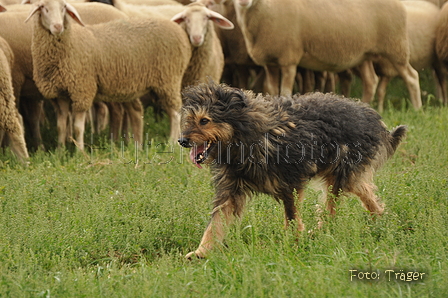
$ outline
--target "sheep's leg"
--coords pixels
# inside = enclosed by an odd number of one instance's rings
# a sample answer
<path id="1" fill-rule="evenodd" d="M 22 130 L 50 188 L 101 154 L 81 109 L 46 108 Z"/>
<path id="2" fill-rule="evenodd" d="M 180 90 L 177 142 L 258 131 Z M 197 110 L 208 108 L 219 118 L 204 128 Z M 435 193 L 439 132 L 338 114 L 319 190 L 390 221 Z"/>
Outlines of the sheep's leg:
<path id="1" fill-rule="evenodd" d="M 391 77 L 385 76 L 381 76 L 380 79 L 380 81 L 378 85 L 377 92 L 378 106 L 378 110 L 381 114 L 384 110 L 384 100 L 386 92 L 387 86 L 391 79 Z"/>
<path id="2" fill-rule="evenodd" d="M 446 105 L 448 104 L 448 100 L 447 87 L 445 79 L 446 79 L 445 72 L 446 71 L 443 67 L 441 63 L 437 62 L 435 62 L 433 66 L 434 71 L 434 75 L 436 79 L 436 86 L 438 94 L 438 98 L 442 99 L 443 104 Z"/>
<path id="3" fill-rule="evenodd" d="M 140 147 L 143 143 L 143 107 L 139 98 L 132 101 L 124 103 L 124 108 L 125 108 L 130 120 L 133 134 L 134 136 L 134 140 Z"/>
<path id="4" fill-rule="evenodd" d="M 373 101 L 375 93 L 378 83 L 378 78 L 375 72 L 372 61 L 368 60 L 366 60 L 358 66 L 358 68 L 362 82 L 363 88 L 363 92 L 362 101 L 366 103 L 370 103 Z"/>
<path id="5" fill-rule="evenodd" d="M 408 89 L 411 101 L 415 110 L 419 110 L 422 106 L 421 95 L 420 91 L 419 76 L 417 71 L 408 63 L 405 65 L 399 65 L 395 62 L 394 66 L 406 84 Z"/>
<path id="6" fill-rule="evenodd" d="M 24 126 L 26 131 L 28 130 L 31 137 L 31 143 L 29 144 L 33 150 L 39 150 L 37 149 L 45 150 L 42 140 L 41 132 L 40 128 L 41 120 L 45 118 L 43 108 L 44 102 L 43 100 L 29 97 L 20 97 L 20 107 L 23 115 L 25 125 Z"/>
<path id="7" fill-rule="evenodd" d="M 296 65 L 283 66 L 279 67 L 278 66 L 266 65 L 265 67 L 266 77 L 265 81 L 264 92 L 268 93 L 272 95 L 276 95 L 291 96 L 294 83 L 296 77 L 297 67 Z"/>
<path id="8" fill-rule="evenodd" d="M 97 133 L 99 133 L 105 129 L 107 125 L 107 121 L 108 111 L 107 105 L 103 102 L 95 102 L 93 106 L 94 107 L 95 131 Z"/>
<path id="9" fill-rule="evenodd" d="M 22 161 L 28 158 L 30 158 L 29 157 L 22 129 L 18 132 L 12 133 L 8 132 L 8 137 L 10 138 L 11 144 L 11 149 L 16 156 L 18 156 Z"/>
<path id="10" fill-rule="evenodd" d="M 74 125 L 73 123 L 74 129 L 74 133 L 76 141 L 76 145 L 79 150 L 84 150 L 84 135 L 85 125 L 86 111 L 74 111 L 73 113 L 74 121 Z"/>
<path id="11" fill-rule="evenodd" d="M 327 71 L 327 77 L 325 83 L 324 90 L 323 88 L 324 93 L 336 92 L 336 87 L 335 74 L 332 72 Z"/>
<path id="12" fill-rule="evenodd" d="M 67 135 L 67 129 L 69 114 L 70 106 L 70 102 L 68 99 L 64 98 L 59 98 L 53 101 L 52 100 L 57 116 L 57 120 L 58 142 L 58 146 L 60 147 L 64 147 Z"/>
<path id="13" fill-rule="evenodd" d="M 280 70 L 278 66 L 269 65 L 265 65 L 267 66 L 264 66 L 265 72 L 266 73 L 265 82 L 263 88 L 263 92 L 266 93 L 273 95 L 279 95 L 280 93 Z"/>
<path id="14" fill-rule="evenodd" d="M 328 76 L 328 72 L 326 71 L 315 71 L 313 72 L 315 79 L 315 85 L 312 91 L 318 91 L 323 92 L 325 87 Z"/>
<path id="15" fill-rule="evenodd" d="M 124 109 L 122 103 L 110 102 L 107 105 L 109 109 L 110 119 L 110 129 L 111 139 L 114 141 L 118 141 L 120 138 L 120 129 L 121 131 L 123 125 Z"/>
<path id="16" fill-rule="evenodd" d="M 299 91 L 302 95 L 303 94 L 314 91 L 316 83 L 314 71 L 300 67 L 299 66 L 296 70 L 296 81 L 298 85 L 298 93 Z"/>
<path id="17" fill-rule="evenodd" d="M 287 66 L 281 66 L 281 78 L 280 95 L 285 96 L 291 96 L 292 94 L 295 79 L 297 70 L 297 66 L 295 65 L 289 65 Z M 310 76 L 315 74 L 311 72 Z"/>
<path id="18" fill-rule="evenodd" d="M 14 132 L 8 132 L 8 135 L 10 139 L 11 143 L 11 150 L 23 161 L 29 157 L 24 136 L 23 125 L 22 117 L 21 116 L 15 108 L 16 118 L 12 121 L 16 122 L 14 126 L 16 128 Z"/>
<path id="19" fill-rule="evenodd" d="M 180 115 L 175 109 L 171 108 L 167 110 L 168 115 L 170 119 L 170 141 L 174 144 L 178 139 L 180 135 Z"/>
<path id="20" fill-rule="evenodd" d="M 346 97 L 350 97 L 351 91 L 351 86 L 353 79 L 353 74 L 351 70 L 347 70 L 337 73 L 339 79 L 340 89 L 340 93 Z"/>

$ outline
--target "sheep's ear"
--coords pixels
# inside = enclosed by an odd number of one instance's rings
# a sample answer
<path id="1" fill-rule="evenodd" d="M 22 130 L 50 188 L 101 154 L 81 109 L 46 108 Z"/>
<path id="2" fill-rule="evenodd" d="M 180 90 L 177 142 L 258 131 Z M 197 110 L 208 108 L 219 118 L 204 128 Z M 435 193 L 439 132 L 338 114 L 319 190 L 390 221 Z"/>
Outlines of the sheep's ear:
<path id="1" fill-rule="evenodd" d="M 8 10 L 4 7 L 5 6 L 0 5 L 0 12 L 4 12 Z"/>
<path id="2" fill-rule="evenodd" d="M 229 29 L 234 29 L 234 25 L 231 21 L 224 17 L 220 14 L 211 10 L 207 9 L 208 13 L 208 18 L 215 23 L 221 28 L 231 30 Z"/>
<path id="3" fill-rule="evenodd" d="M 66 3 L 66 11 L 70 17 L 74 20 L 79 24 L 82 26 L 86 26 L 85 25 L 81 19 L 81 18 L 76 10 L 73 6 L 68 3 Z"/>
<path id="4" fill-rule="evenodd" d="M 177 14 L 171 18 L 171 21 L 173 21 L 179 24 L 183 22 L 184 22 L 185 18 L 185 13 L 183 12 L 181 12 Z"/>
<path id="5" fill-rule="evenodd" d="M 28 21 L 37 11 L 41 9 L 42 6 L 40 5 L 34 4 L 34 8 L 30 11 L 30 13 L 27 18 L 26 17 L 25 23 L 28 22 Z"/>
<path id="6" fill-rule="evenodd" d="M 21 1 L 21 4 L 24 4 L 22 5 L 27 4 L 31 4 L 31 0 L 25 0 Z"/>

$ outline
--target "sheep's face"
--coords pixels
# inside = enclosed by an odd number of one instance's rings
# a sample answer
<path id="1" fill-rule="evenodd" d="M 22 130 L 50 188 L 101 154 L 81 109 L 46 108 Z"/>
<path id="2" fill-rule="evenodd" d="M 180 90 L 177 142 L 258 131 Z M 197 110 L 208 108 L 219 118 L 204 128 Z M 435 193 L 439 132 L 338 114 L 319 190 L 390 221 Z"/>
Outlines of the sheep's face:
<path id="1" fill-rule="evenodd" d="M 195 2 L 187 6 L 184 11 L 174 16 L 171 20 L 176 22 L 180 24 L 184 22 L 184 28 L 189 36 L 191 44 L 196 47 L 200 47 L 204 43 L 206 36 L 208 28 L 208 21 L 210 20 L 217 24 L 220 27 L 224 29 L 233 29 L 234 25 L 228 20 L 221 15 L 215 12 L 210 10 L 200 3 Z M 214 30 L 213 28 L 210 29 Z"/>
<path id="2" fill-rule="evenodd" d="M 61 34 L 64 30 L 64 19 L 66 11 L 66 6 L 59 2 L 53 1 L 42 5 L 40 9 L 41 13 L 41 22 L 44 28 L 51 32 L 53 35 L 57 35 Z"/>
<path id="3" fill-rule="evenodd" d="M 192 9 L 187 12 L 185 20 L 186 30 L 189 36 L 191 44 L 197 47 L 201 46 L 204 42 L 207 31 L 208 25 L 208 20 L 209 20 L 208 16 L 204 13 L 205 11 L 201 9 Z"/>
<path id="4" fill-rule="evenodd" d="M 239 6 L 244 8 L 248 8 L 252 6 L 253 0 L 236 0 L 236 2 Z"/>
<path id="5" fill-rule="evenodd" d="M 36 12 L 40 12 L 39 16 L 41 24 L 43 27 L 54 35 L 60 35 L 64 30 L 65 19 L 67 15 L 68 16 L 72 17 L 76 22 L 83 26 L 84 25 L 80 18 L 78 13 L 74 7 L 67 3 L 63 0 L 43 0 L 34 4 L 34 6 L 25 22 L 27 22 Z"/>

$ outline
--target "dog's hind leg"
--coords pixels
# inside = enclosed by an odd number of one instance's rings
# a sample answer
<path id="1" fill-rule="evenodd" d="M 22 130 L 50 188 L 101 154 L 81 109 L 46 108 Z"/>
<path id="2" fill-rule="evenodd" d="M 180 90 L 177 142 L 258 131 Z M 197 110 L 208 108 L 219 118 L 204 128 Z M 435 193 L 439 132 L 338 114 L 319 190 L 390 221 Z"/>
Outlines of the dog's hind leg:
<path id="1" fill-rule="evenodd" d="M 199 247 L 193 252 L 188 253 L 186 256 L 187 259 L 191 259 L 196 256 L 198 258 L 205 258 L 207 254 L 215 245 L 223 242 L 225 235 L 227 227 L 234 221 L 236 215 L 238 216 L 241 214 L 236 214 L 236 209 L 232 199 L 228 199 L 223 203 L 215 207 L 212 212 L 212 216 L 211 220 L 206 229 L 201 240 Z"/>
<path id="2" fill-rule="evenodd" d="M 336 214 L 336 205 L 342 192 L 341 187 L 340 189 L 339 183 L 335 183 L 333 179 L 326 181 L 326 186 L 327 186 L 324 190 L 324 194 L 326 198 L 326 208 L 330 215 L 333 216 Z"/>
<path id="3" fill-rule="evenodd" d="M 359 175 L 349 185 L 347 191 L 352 193 L 358 196 L 362 202 L 364 207 L 373 215 L 381 215 L 384 211 L 384 207 L 377 196 L 375 195 L 376 187 L 373 181 L 373 169 L 368 169 L 363 173 Z"/>
<path id="4" fill-rule="evenodd" d="M 300 232 L 304 230 L 304 225 L 300 216 L 297 210 L 294 193 L 287 193 L 289 194 L 285 194 L 280 198 L 279 199 L 283 201 L 284 206 L 285 210 L 285 227 L 286 229 L 290 225 L 291 221 L 295 221 L 297 226 L 298 231 Z M 304 190 L 302 189 L 297 189 L 297 195 L 299 203 L 303 201 L 304 195 Z"/>

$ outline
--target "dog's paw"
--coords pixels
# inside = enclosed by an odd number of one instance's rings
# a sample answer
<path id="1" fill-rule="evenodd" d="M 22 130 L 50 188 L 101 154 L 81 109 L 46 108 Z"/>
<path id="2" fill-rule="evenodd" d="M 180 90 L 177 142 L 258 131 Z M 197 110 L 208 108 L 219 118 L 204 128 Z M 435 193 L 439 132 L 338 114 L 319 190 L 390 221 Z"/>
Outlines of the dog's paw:
<path id="1" fill-rule="evenodd" d="M 200 252 L 196 251 L 188 253 L 185 257 L 186 259 L 192 261 L 190 260 L 197 259 L 204 259 L 205 257 L 205 255 Z"/>

